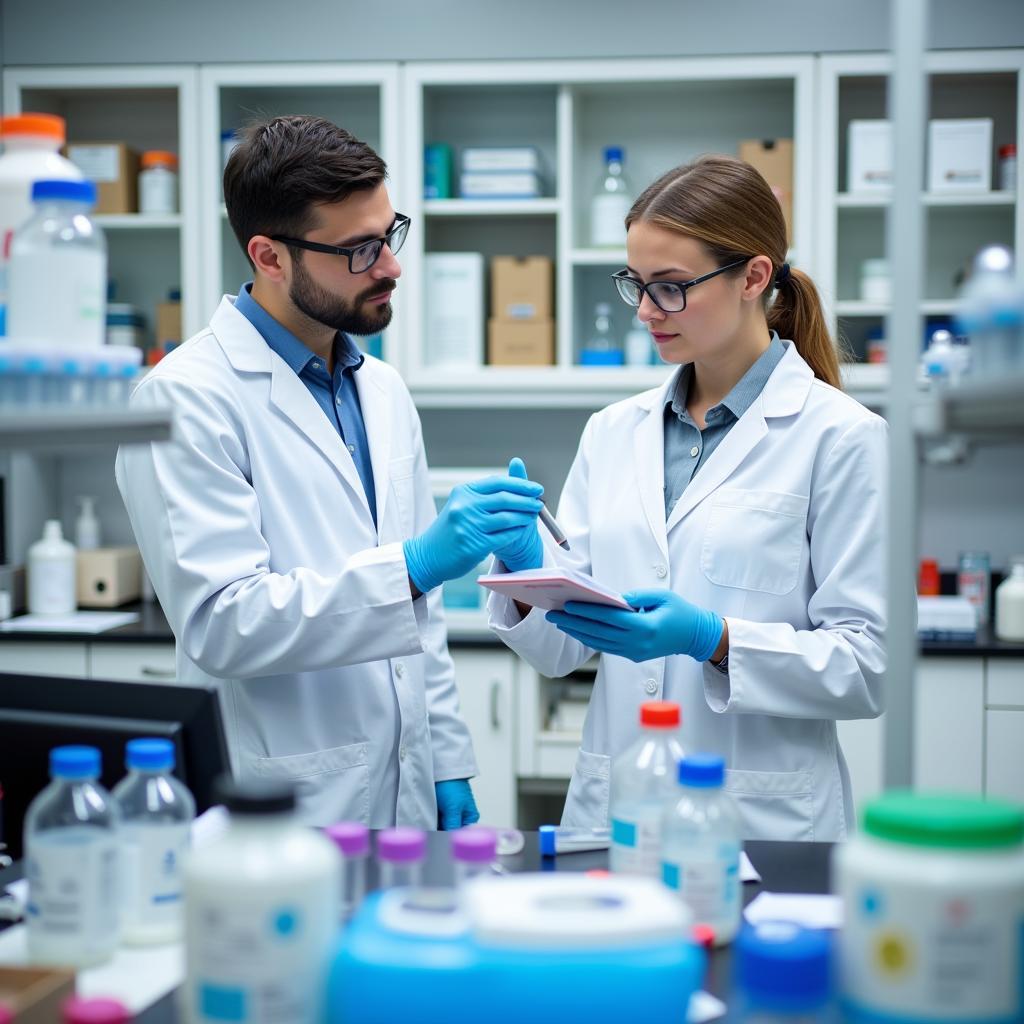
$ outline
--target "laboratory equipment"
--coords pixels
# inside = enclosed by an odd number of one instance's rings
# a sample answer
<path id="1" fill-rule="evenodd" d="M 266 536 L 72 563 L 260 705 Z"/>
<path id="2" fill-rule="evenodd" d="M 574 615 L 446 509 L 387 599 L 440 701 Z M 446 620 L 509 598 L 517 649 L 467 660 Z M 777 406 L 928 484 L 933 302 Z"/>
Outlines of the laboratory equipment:
<path id="1" fill-rule="evenodd" d="M 426 851 L 426 834 L 421 830 L 409 827 L 399 827 L 380 831 L 377 841 L 377 849 L 380 889 L 387 889 L 395 887 L 413 887 L 421 885 Z"/>
<path id="2" fill-rule="evenodd" d="M 690 755 L 679 762 L 678 777 L 680 788 L 677 799 L 667 805 L 662 819 L 661 860 L 662 881 L 687 903 L 697 923 L 711 928 L 715 946 L 730 942 L 739 928 L 742 904 L 740 875 L 741 827 L 738 808 L 724 789 L 725 759 L 715 755 Z"/>
<path id="3" fill-rule="evenodd" d="M 219 794 L 231 817 L 225 831 L 189 856 L 185 867 L 186 973 L 182 1006 L 186 1021 L 222 1024 L 226 1020 L 296 1024 L 319 1024 L 323 1020 L 325 985 L 331 947 L 338 926 L 339 884 L 336 850 L 328 839 L 295 821 L 295 788 L 286 782 L 253 779 L 233 781 L 225 777 L 219 783 Z"/>
<path id="4" fill-rule="evenodd" d="M 950 330 L 938 329 L 932 333 L 928 346 L 921 356 L 921 366 L 932 388 L 941 389 L 951 386 L 957 386 L 968 372 L 970 355 L 968 346 L 954 343 L 954 338 Z"/>
<path id="5" fill-rule="evenodd" d="M 1011 572 L 996 589 L 995 600 L 996 605 L 995 624 L 995 635 L 1002 640 L 1017 642 L 1024 642 L 1024 556 L 1016 556 L 1011 561 Z"/>
<path id="6" fill-rule="evenodd" d="M 101 769 L 100 751 L 89 746 L 65 746 L 52 749 L 49 760 L 52 781 L 30 804 L 25 821 L 26 863 L 29 894 L 26 918 L 29 955 L 33 962 L 82 967 L 102 962 L 112 954 L 119 939 L 118 860 L 119 816 L 115 801 L 98 782 Z"/>
<path id="7" fill-rule="evenodd" d="M 347 921 L 359 909 L 366 895 L 367 889 L 367 873 L 370 850 L 370 836 L 368 827 L 359 822 L 342 822 L 329 826 L 326 830 L 326 834 L 334 843 L 341 855 L 341 921 Z"/>
<path id="8" fill-rule="evenodd" d="M 1015 192 L 1017 176 L 1017 148 L 1015 144 L 1007 144 L 999 147 L 998 153 L 999 189 L 1005 191 Z"/>
<path id="9" fill-rule="evenodd" d="M 100 547 L 100 525 L 95 512 L 95 497 L 89 496 L 79 496 L 75 499 L 79 506 L 79 513 L 75 523 L 75 546 L 78 551 L 94 550 Z"/>
<path id="10" fill-rule="evenodd" d="M 621 147 L 609 146 L 604 149 L 603 155 L 605 168 L 590 204 L 591 244 L 595 247 L 621 247 L 625 245 L 626 237 L 625 219 L 632 205 L 632 190 L 624 172 L 625 153 Z"/>
<path id="11" fill-rule="evenodd" d="M 990 587 L 991 578 L 990 567 L 990 560 L 988 552 L 973 551 L 960 553 L 957 583 L 958 594 L 966 599 L 974 606 L 976 614 L 976 624 L 980 626 L 987 625 L 989 621 Z"/>
<path id="12" fill-rule="evenodd" d="M 958 329 L 969 337 L 971 353 L 971 376 L 980 379 L 996 379 L 1008 371 L 1019 371 L 1024 363 L 1021 338 L 1024 319 L 1024 296 L 1015 280 L 1013 254 L 1006 246 L 992 245 L 981 250 L 975 258 L 972 273 L 961 293 L 958 311 Z"/>
<path id="13" fill-rule="evenodd" d="M 178 157 L 172 152 L 157 150 L 142 152 L 140 163 L 141 168 L 138 178 L 139 210 L 140 214 L 172 215 L 178 212 Z"/>
<path id="14" fill-rule="evenodd" d="M 64 540 L 60 520 L 52 519 L 45 523 L 42 538 L 29 547 L 27 560 L 28 574 L 28 608 L 30 614 L 49 615 L 62 615 L 74 612 L 76 605 L 76 553 L 74 545 Z"/>
<path id="15" fill-rule="evenodd" d="M 180 937 L 182 930 L 182 864 L 190 844 L 190 828 L 195 815 L 195 802 L 190 792 L 172 773 L 175 766 L 174 744 L 165 738 L 141 738 L 130 741 L 126 747 L 126 764 L 129 773 L 112 791 L 121 813 L 124 893 L 122 935 L 124 941 L 133 944 L 170 942 Z"/>
<path id="16" fill-rule="evenodd" d="M 44 180 L 35 182 L 32 191 L 34 214 L 14 235 L 9 252 L 7 334 L 18 344 L 95 347 L 104 344 L 107 255 L 105 237 L 87 215 L 96 202 L 96 186 L 87 181 Z"/>
<path id="17" fill-rule="evenodd" d="M 652 700 L 640 706 L 641 736 L 612 763 L 610 785 L 611 842 L 609 865 L 613 872 L 645 875 L 654 878 L 661 878 L 661 836 L 663 812 L 667 803 L 677 792 L 678 764 L 685 755 L 678 736 L 681 719 L 679 704 Z"/>
<path id="18" fill-rule="evenodd" d="M 611 829 L 606 827 L 592 828 L 578 828 L 547 825 L 541 825 L 538 832 L 539 850 L 542 857 L 549 857 L 567 853 L 592 851 L 608 849 L 611 844 Z"/>
<path id="19" fill-rule="evenodd" d="M 939 596 L 941 592 L 941 580 L 938 562 L 934 559 L 921 559 L 919 565 L 917 591 L 919 596 Z"/>
<path id="20" fill-rule="evenodd" d="M 594 315 L 594 325 L 580 353 L 580 364 L 586 366 L 622 366 L 624 359 L 621 344 L 613 333 L 611 322 L 611 304 L 604 302 L 595 304 Z"/>
<path id="21" fill-rule="evenodd" d="M 132 1014 L 122 1002 L 114 998 L 73 996 L 65 1000 L 61 1005 L 61 1017 L 64 1024 L 128 1024 L 132 1019 Z"/>
<path id="22" fill-rule="evenodd" d="M 650 333 L 638 317 L 634 316 L 625 340 L 625 364 L 631 366 L 646 366 L 651 365 L 655 350 Z"/>
<path id="23" fill-rule="evenodd" d="M 985 1024 L 1020 1020 L 1024 1005 L 1024 928 L 1024 809 L 1014 804 L 975 797 L 893 791 L 869 803 L 863 817 L 863 829 L 834 849 L 833 877 L 844 908 L 844 926 L 840 938 L 841 989 L 848 1021 L 911 1020 L 925 1024 Z"/>
<path id="24" fill-rule="evenodd" d="M 451 832 L 451 847 L 455 884 L 459 886 L 477 877 L 491 875 L 496 861 L 498 837 L 494 830 L 483 826 L 471 826 Z"/>
<path id="25" fill-rule="evenodd" d="M 871 258 L 862 261 L 860 272 L 860 299 L 865 302 L 880 304 L 888 304 L 892 298 L 892 281 L 889 262 L 886 258 Z"/>

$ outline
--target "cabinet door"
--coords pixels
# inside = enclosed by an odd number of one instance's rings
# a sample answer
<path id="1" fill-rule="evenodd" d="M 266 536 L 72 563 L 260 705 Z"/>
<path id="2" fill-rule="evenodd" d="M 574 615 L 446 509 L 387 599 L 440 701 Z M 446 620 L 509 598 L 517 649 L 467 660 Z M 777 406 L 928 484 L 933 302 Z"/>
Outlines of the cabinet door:
<path id="1" fill-rule="evenodd" d="M 1024 658 L 989 658 L 986 662 L 986 707 L 991 707 L 1024 710 Z"/>
<path id="2" fill-rule="evenodd" d="M 513 716 L 516 657 L 505 649 L 490 651 L 458 648 L 453 646 L 450 650 L 454 663 L 462 713 L 472 736 L 479 772 L 472 784 L 482 823 L 497 827 L 514 827 L 516 823 L 515 724 Z"/>
<path id="3" fill-rule="evenodd" d="M 987 710 L 986 715 L 986 761 L 985 796 L 1004 798 L 1024 805 L 1024 710 Z"/>
<path id="4" fill-rule="evenodd" d="M 859 816 L 859 810 L 865 803 L 880 794 L 882 790 L 884 715 L 876 719 L 837 721 L 837 730 L 841 748 L 849 770 L 855 810 Z"/>
<path id="5" fill-rule="evenodd" d="M 915 714 L 914 786 L 919 789 L 941 790 L 979 795 L 983 793 L 984 741 L 984 664 L 981 658 L 924 657 L 918 663 Z"/>
<path id="6" fill-rule="evenodd" d="M 174 644 L 160 643 L 129 644 L 93 642 L 91 646 L 91 678 L 101 680 L 160 683 L 172 683 L 176 681 L 175 650 Z"/>
<path id="7" fill-rule="evenodd" d="M 38 675 L 75 677 L 84 679 L 88 677 L 88 658 L 86 643 L 0 641 L 0 672 Z"/>

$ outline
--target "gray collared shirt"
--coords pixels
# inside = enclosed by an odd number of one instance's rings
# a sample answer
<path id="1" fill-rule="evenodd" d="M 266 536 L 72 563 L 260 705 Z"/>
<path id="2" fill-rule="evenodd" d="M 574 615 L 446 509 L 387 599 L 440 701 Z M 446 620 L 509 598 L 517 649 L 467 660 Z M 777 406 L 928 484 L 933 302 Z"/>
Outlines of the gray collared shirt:
<path id="1" fill-rule="evenodd" d="M 700 429 L 686 409 L 693 369 L 692 364 L 685 364 L 678 373 L 676 385 L 664 408 L 664 444 L 665 514 L 667 520 L 679 499 L 699 469 L 709 458 L 735 424 L 757 399 L 787 350 L 776 332 L 772 332 L 771 342 L 768 348 L 720 403 L 707 411 L 704 431 Z"/>

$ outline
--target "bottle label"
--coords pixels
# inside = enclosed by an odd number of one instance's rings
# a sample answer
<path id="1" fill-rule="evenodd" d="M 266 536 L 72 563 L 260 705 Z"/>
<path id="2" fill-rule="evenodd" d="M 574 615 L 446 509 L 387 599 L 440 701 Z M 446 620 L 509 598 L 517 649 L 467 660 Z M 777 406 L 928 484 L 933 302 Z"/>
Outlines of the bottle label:
<path id="1" fill-rule="evenodd" d="M 617 815 L 611 819 L 611 835 L 610 864 L 612 871 L 619 873 L 637 874 L 657 878 L 660 855 L 661 829 L 660 822 L 660 808 L 655 808 L 656 813 L 632 818 Z"/>
<path id="2" fill-rule="evenodd" d="M 596 246 L 625 246 L 626 240 L 625 219 L 632 204 L 629 198 L 624 194 L 597 195 L 592 201 L 591 220 L 592 244 Z"/>
<path id="3" fill-rule="evenodd" d="M 124 842 L 124 904 L 126 928 L 175 928 L 180 924 L 182 908 L 182 860 L 189 847 L 190 831 L 188 823 L 143 825 L 126 823 L 122 831 Z"/>
<path id="4" fill-rule="evenodd" d="M 730 920 L 736 915 L 740 894 L 740 880 L 739 871 L 740 847 L 738 843 L 724 842 L 717 845 L 717 850 L 698 849 L 694 851 L 698 856 L 674 856 L 668 852 L 661 864 L 661 878 L 665 885 L 677 891 L 689 906 L 697 923 L 713 925 L 723 920 Z"/>

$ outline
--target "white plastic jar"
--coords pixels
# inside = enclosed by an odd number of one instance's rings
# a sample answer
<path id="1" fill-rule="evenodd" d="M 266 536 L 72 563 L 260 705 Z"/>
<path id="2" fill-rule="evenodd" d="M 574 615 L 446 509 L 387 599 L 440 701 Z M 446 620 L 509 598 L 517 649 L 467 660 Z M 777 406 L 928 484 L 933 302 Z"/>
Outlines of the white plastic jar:
<path id="1" fill-rule="evenodd" d="M 1007 1024 L 1024 1019 L 1024 979 L 1019 968 L 1024 958 L 1024 809 L 1012 804 L 969 797 L 893 792 L 874 801 L 866 807 L 863 832 L 835 848 L 833 874 L 844 905 L 844 925 L 840 938 L 841 982 L 846 1018 L 849 1022 L 913 1022 L 920 1024 Z"/>
<path id="2" fill-rule="evenodd" d="M 152 150 L 144 152 L 141 157 L 139 179 L 139 210 L 141 214 L 160 215 L 174 214 L 178 212 L 178 159 L 175 154 L 167 151 Z"/>
<path id="3" fill-rule="evenodd" d="M 862 261 L 860 277 L 860 297 L 862 301 L 874 303 L 887 303 L 891 301 L 892 295 L 891 277 L 889 261 L 883 258 L 873 258 Z"/>

